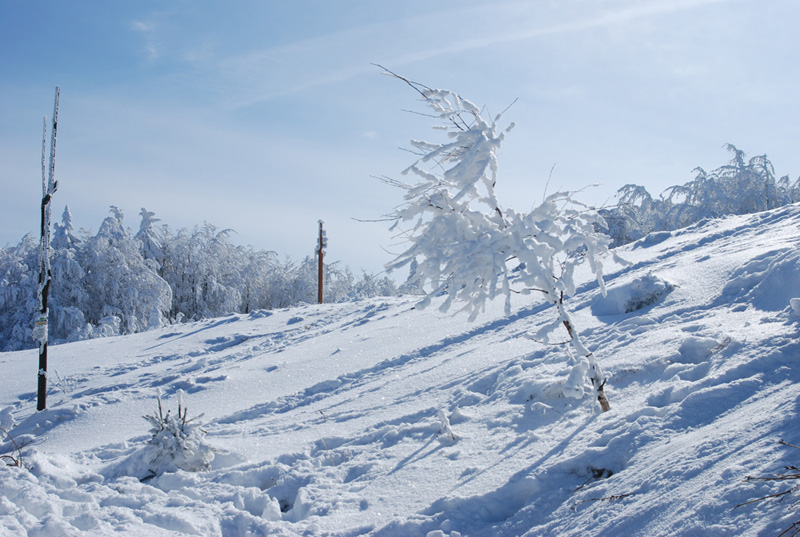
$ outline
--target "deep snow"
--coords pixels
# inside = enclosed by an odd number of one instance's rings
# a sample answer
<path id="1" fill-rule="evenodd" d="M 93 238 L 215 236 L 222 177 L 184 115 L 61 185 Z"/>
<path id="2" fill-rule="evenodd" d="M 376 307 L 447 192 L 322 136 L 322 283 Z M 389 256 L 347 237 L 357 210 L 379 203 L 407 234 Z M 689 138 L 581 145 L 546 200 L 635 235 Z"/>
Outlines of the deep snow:
<path id="1" fill-rule="evenodd" d="M 414 308 L 414 298 L 380 299 L 238 315 L 132 335 L 50 347 L 49 410 L 35 413 L 36 351 L 0 353 L 0 405 L 2 421 L 16 420 L 11 436 L 28 444 L 21 453 L 25 468 L 0 467 L 0 535 L 189 535 L 570 536 L 776 535 L 800 516 L 789 500 L 737 505 L 788 488 L 785 483 L 743 481 L 746 476 L 766 476 L 798 462 L 800 452 L 778 442 L 800 445 L 798 316 L 790 301 L 800 296 L 800 206 L 790 206 L 764 213 L 702 222 L 687 229 L 653 234 L 618 250 L 631 267 L 608 266 L 606 299 L 587 273 L 569 304 L 575 323 L 607 372 L 611 412 L 599 413 L 587 387 L 583 399 L 563 397 L 570 361 L 566 346 L 541 344 L 521 336 L 551 322 L 554 312 L 531 297 L 521 297 L 509 318 L 502 315 L 503 303 L 492 304 L 478 321 Z M 176 409 L 179 389 L 190 418 L 200 415 L 206 442 L 217 450 L 209 471 L 167 472 L 146 481 L 148 422 L 141 417 L 154 411 L 159 388 L 166 408 Z"/>

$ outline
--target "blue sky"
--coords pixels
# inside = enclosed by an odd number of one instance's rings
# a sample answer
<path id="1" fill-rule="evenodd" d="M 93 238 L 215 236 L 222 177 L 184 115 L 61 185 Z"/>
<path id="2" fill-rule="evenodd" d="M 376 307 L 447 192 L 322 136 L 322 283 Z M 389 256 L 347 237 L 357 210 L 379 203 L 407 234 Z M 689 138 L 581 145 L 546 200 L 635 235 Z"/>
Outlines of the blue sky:
<path id="1" fill-rule="evenodd" d="M 779 175 L 800 175 L 798 100 L 800 55 L 795 34 L 800 17 L 800 3 L 790 0 L 534 0 L 523 2 L 481 1 L 203 1 L 69 2 L 0 0 L 0 245 L 15 244 L 26 232 L 39 233 L 41 116 L 51 114 L 54 86 L 61 86 L 54 218 L 69 204 L 76 227 L 96 231 L 111 204 L 122 208 L 129 228 L 138 229 L 140 208 L 146 207 L 174 229 L 208 222 L 237 232 L 232 241 L 299 259 L 313 252 L 318 219 L 326 220 L 330 259 L 375 273 L 402 248 L 384 223 L 362 223 L 353 219 L 378 219 L 401 202 L 401 193 L 372 178 L 381 175 L 396 177 L 412 160 L 405 148 L 410 138 L 437 138 L 430 121 L 403 109 L 423 110 L 414 92 L 370 64 L 378 63 L 426 85 L 451 89 L 496 114 L 518 98 L 505 117 L 517 123 L 501 151 L 498 189 L 503 205 L 523 211 L 541 199 L 550 170 L 555 165 L 549 190 L 603 184 L 582 194 L 584 201 L 601 204 L 626 183 L 644 184 L 653 193 L 692 179 L 695 166 L 713 169 L 729 160 L 721 145 L 730 142 L 751 155 L 768 153 Z"/>

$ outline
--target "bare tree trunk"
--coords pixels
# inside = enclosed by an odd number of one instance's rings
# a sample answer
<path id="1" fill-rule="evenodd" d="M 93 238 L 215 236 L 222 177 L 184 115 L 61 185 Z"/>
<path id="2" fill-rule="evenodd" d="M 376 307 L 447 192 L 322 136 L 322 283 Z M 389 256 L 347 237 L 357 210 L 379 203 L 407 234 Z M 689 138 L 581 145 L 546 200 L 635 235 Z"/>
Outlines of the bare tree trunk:
<path id="1" fill-rule="evenodd" d="M 323 304 L 324 269 L 323 257 L 326 245 L 326 239 L 322 219 L 319 222 L 319 231 L 317 255 L 318 255 L 318 303 Z"/>

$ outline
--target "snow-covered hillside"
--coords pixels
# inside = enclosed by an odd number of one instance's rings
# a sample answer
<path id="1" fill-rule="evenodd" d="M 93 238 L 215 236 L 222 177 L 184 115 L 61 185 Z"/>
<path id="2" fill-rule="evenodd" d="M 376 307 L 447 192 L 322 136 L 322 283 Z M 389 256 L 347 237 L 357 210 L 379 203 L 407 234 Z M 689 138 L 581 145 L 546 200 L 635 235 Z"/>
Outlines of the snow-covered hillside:
<path id="1" fill-rule="evenodd" d="M 561 388 L 569 372 L 567 347 L 537 343 L 520 335 L 552 320 L 553 312 L 532 297 L 521 297 L 510 317 L 503 317 L 500 302 L 473 324 L 463 316 L 413 309 L 413 298 L 385 299 L 298 308 L 215 319 L 128 336 L 51 346 L 49 410 L 35 413 L 36 351 L 0 353 L 0 408 L 11 407 L 14 438 L 34 441 L 21 452 L 25 468 L 0 468 L 0 535 L 154 535 L 509 536 L 581 536 L 778 535 L 800 517 L 792 499 L 735 506 L 788 488 L 785 483 L 745 481 L 745 477 L 769 475 L 799 461 L 800 451 L 778 443 L 800 444 L 800 345 L 797 339 L 800 319 L 789 303 L 800 294 L 800 207 L 793 205 L 769 212 L 704 222 L 687 229 L 653 234 L 619 250 L 631 267 L 607 266 L 609 294 L 605 299 L 587 273 L 570 306 L 575 323 L 607 372 L 611 412 L 599 413 L 587 385 L 584 399 L 564 398 Z M 206 443 L 217 449 L 210 470 L 167 472 L 151 479 L 143 449 L 150 436 L 143 415 L 155 412 L 159 389 L 166 409 L 176 410 L 179 390 L 190 419 L 201 414 Z"/>

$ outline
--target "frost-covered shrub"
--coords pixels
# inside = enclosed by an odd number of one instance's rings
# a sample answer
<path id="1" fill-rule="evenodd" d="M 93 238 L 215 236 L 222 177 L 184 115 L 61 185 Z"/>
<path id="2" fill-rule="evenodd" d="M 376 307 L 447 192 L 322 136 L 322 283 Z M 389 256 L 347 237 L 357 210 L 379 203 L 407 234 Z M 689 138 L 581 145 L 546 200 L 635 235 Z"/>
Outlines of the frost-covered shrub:
<path id="1" fill-rule="evenodd" d="M 177 415 L 172 415 L 171 411 L 163 412 L 162 400 L 159 392 L 157 413 L 145 415 L 144 419 L 151 425 L 150 433 L 151 437 L 146 446 L 142 458 L 147 464 L 147 476 L 156 476 L 166 472 L 173 472 L 179 469 L 186 471 L 200 471 L 209 469 L 214 456 L 213 448 L 204 441 L 205 432 L 196 422 L 203 414 L 191 419 L 187 418 L 187 409 L 183 404 L 183 393 L 179 389 L 178 396 L 178 410 Z"/>
<path id="2" fill-rule="evenodd" d="M 178 411 L 176 416 L 169 411 L 164 412 L 160 390 L 157 397 L 157 408 L 154 413 L 143 416 L 150 425 L 150 435 L 144 445 L 131 450 L 125 458 L 113 463 L 104 470 L 103 474 L 110 478 L 125 476 L 132 476 L 144 481 L 157 477 L 166 472 L 175 472 L 179 470 L 193 472 L 207 470 L 214 457 L 214 449 L 204 441 L 205 432 L 197 422 L 202 415 L 189 419 L 187 410 L 183 403 L 183 392 L 178 390 Z"/>

